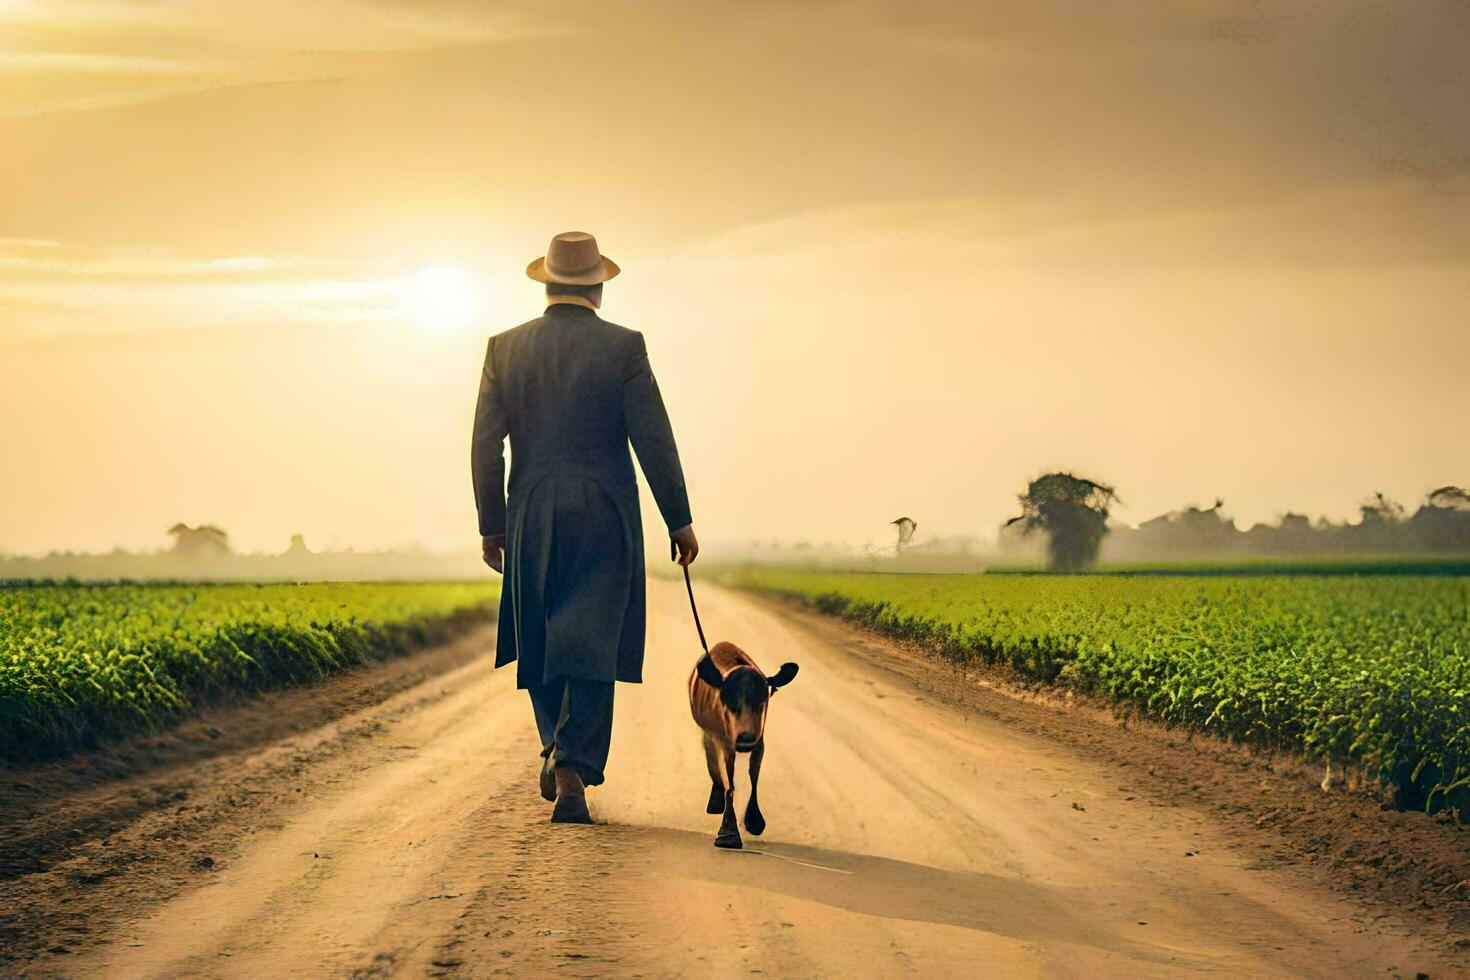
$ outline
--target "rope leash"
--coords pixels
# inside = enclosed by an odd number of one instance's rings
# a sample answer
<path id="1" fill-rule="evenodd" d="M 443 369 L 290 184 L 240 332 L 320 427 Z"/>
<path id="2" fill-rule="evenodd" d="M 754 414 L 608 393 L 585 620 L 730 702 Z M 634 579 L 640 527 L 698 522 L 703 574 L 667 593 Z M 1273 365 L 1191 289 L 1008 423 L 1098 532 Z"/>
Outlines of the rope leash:
<path id="1" fill-rule="evenodd" d="M 693 592 L 688 565 L 681 565 L 692 612 L 701 645 L 707 655 L 709 650 L 702 627 Z M 676 560 L 678 556 L 677 545 L 671 541 L 671 559 Z"/>
<path id="2" fill-rule="evenodd" d="M 706 656 L 709 656 L 709 650 L 702 627 L 693 592 L 688 565 L 683 565 L 682 569 L 693 617 L 700 642 Z M 677 560 L 677 546 L 671 540 L 671 559 Z M 765 717 L 762 713 L 761 722 L 761 738 L 763 738 L 765 725 Z M 776 692 L 777 688 L 769 688 L 769 696 L 773 697 Z"/>

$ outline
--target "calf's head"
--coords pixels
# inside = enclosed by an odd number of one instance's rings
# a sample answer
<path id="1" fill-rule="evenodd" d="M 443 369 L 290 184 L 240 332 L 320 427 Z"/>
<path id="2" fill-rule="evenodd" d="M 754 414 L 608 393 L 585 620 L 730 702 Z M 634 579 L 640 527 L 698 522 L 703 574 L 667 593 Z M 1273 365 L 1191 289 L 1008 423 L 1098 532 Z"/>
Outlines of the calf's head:
<path id="1" fill-rule="evenodd" d="M 775 674 L 768 676 L 753 666 L 738 666 L 725 675 L 707 654 L 698 661 L 696 670 L 700 679 L 718 692 L 722 706 L 727 735 L 737 751 L 749 752 L 759 743 L 763 735 L 769 700 L 774 691 L 790 683 L 798 672 L 799 666 L 793 662 L 784 663 Z"/>

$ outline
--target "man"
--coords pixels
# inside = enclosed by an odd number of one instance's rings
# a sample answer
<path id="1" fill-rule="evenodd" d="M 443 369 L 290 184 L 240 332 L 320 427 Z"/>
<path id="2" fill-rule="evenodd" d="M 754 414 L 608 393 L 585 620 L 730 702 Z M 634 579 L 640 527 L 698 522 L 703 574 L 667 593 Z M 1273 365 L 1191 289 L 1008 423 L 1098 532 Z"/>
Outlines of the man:
<path id="1" fill-rule="evenodd" d="M 632 443 L 683 566 L 693 562 L 698 552 L 679 455 L 641 334 L 599 318 L 603 283 L 619 273 L 618 265 L 601 255 L 593 235 L 574 231 L 555 236 L 546 255 L 527 266 L 528 276 L 546 284 L 546 314 L 490 339 L 479 389 L 471 456 L 474 487 L 485 563 L 503 574 L 496 667 L 517 661 L 517 686 L 528 690 L 543 748 L 541 795 L 554 803 L 552 822 L 591 823 L 583 787 L 601 784 L 610 743 L 614 681 L 641 682 L 645 626 L 643 541 L 637 485 L 628 445 Z M 513 463 L 507 493 L 503 448 L 509 436 Z"/>

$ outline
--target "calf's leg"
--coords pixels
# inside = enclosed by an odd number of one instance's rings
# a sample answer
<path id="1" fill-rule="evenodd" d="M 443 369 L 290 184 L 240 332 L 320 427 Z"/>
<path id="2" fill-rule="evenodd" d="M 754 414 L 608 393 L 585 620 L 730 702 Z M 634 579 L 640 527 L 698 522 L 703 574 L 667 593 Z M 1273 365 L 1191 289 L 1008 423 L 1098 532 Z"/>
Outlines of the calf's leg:
<path id="1" fill-rule="evenodd" d="M 738 828 L 735 813 L 734 770 L 735 754 L 732 746 L 721 744 L 720 749 L 723 765 L 723 773 L 725 777 L 725 793 L 722 824 L 714 842 L 716 847 L 732 849 L 739 849 L 743 847 Z"/>
<path id="2" fill-rule="evenodd" d="M 713 738 L 706 731 L 703 735 L 703 745 L 712 786 L 707 805 L 707 814 L 723 814 L 725 803 L 725 793 L 717 747 Z"/>
<path id="3" fill-rule="evenodd" d="M 744 815 L 743 822 L 746 831 L 755 836 L 760 836 L 767 825 L 759 806 L 757 792 L 759 776 L 764 752 L 763 738 L 753 749 L 750 754 L 749 772 L 750 778 L 750 795 Z"/>

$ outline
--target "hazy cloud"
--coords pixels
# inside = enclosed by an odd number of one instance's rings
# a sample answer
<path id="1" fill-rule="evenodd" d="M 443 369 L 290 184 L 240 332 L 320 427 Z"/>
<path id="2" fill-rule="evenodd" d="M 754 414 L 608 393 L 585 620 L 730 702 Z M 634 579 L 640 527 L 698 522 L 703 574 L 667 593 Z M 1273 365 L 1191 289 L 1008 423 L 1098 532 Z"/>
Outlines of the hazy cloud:
<path id="1" fill-rule="evenodd" d="M 0 6 L 0 30 L 8 49 L 0 55 L 0 71 L 9 83 L 0 99 L 0 114 L 21 115 L 124 104 L 210 87 L 331 76 L 344 70 L 343 55 L 370 55 L 509 40 L 546 32 L 496 6 L 455 4 L 429 10 L 357 0 L 314 0 L 310 4 L 275 0 L 222 10 L 217 2 L 190 0 L 164 5 L 124 0 L 57 0 L 48 3 L 20 2 Z"/>
<path id="2" fill-rule="evenodd" d="M 1000 265 L 1027 265 L 1038 268 L 1301 267 L 1459 263 L 1470 261 L 1470 181 L 1431 184 L 1398 178 L 1365 185 L 1330 188 L 1225 208 L 1144 208 L 1062 198 L 1014 199 L 960 198 L 824 209 L 730 231 L 698 244 L 695 253 L 786 263 L 793 253 L 859 252 L 923 254 L 925 244 L 940 242 L 969 249 L 970 258 Z"/>
<path id="3" fill-rule="evenodd" d="M 296 256 L 192 256 L 161 249 L 88 247 L 46 240 L 0 239 L 0 334 L 12 337 L 121 334 L 179 329 L 212 329 L 272 325 L 359 322 L 401 322 L 410 314 L 412 270 Z"/>

